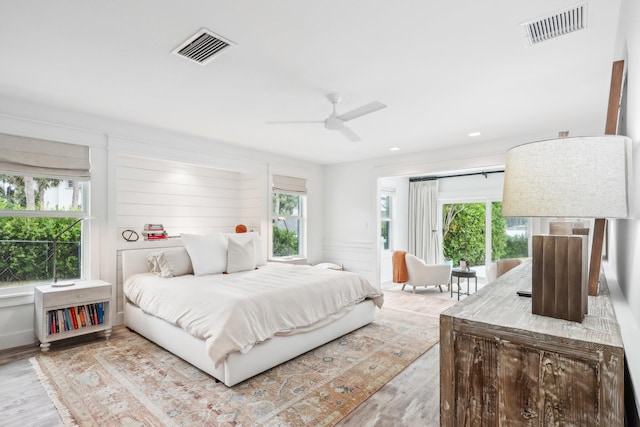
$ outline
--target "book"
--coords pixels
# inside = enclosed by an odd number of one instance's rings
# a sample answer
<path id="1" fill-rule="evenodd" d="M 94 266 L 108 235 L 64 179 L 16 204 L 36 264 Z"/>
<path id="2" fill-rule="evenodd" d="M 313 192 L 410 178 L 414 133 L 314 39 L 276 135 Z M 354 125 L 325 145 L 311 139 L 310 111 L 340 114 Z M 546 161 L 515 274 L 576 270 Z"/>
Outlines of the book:
<path id="1" fill-rule="evenodd" d="M 75 315 L 77 317 L 75 317 L 77 328 L 81 328 L 83 326 L 81 322 L 80 313 L 79 307 L 74 307 Z"/>
<path id="2" fill-rule="evenodd" d="M 163 231 L 164 229 L 164 228 L 162 224 L 145 224 L 144 229 L 146 231 L 154 231 L 152 230 Z"/>
<path id="3" fill-rule="evenodd" d="M 151 235 L 149 236 L 145 236 L 145 240 L 162 240 L 167 239 L 167 236 L 165 235 L 155 235 L 151 236 Z"/>
<path id="4" fill-rule="evenodd" d="M 74 308 L 73 306 L 68 309 L 69 310 L 70 320 L 72 328 L 73 330 L 78 329 L 78 326 L 76 320 L 75 306 Z"/>
<path id="5" fill-rule="evenodd" d="M 83 327 L 87 326 L 86 322 L 85 313 L 85 306 L 83 305 L 78 307 L 79 314 L 80 316 L 81 324 Z"/>
<path id="6" fill-rule="evenodd" d="M 103 304 L 104 303 L 100 302 L 98 303 L 97 304 L 97 314 L 98 324 L 102 324 L 104 321 L 104 311 Z"/>

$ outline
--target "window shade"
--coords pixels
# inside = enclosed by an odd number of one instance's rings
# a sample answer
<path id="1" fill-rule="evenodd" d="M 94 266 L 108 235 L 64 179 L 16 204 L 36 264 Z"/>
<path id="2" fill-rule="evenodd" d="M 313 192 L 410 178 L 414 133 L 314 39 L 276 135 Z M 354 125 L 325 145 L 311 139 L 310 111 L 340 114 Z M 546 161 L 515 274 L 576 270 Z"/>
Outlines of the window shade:
<path id="1" fill-rule="evenodd" d="M 12 175 L 22 175 L 49 178 L 57 178 L 90 179 L 90 170 L 89 147 L 85 146 L 24 137 L 5 134 L 0 134 L 0 173 Z"/>
<path id="2" fill-rule="evenodd" d="M 296 194 L 300 194 L 307 195 L 306 179 L 286 176 L 277 175 L 273 175 L 273 190 L 276 191 Z"/>

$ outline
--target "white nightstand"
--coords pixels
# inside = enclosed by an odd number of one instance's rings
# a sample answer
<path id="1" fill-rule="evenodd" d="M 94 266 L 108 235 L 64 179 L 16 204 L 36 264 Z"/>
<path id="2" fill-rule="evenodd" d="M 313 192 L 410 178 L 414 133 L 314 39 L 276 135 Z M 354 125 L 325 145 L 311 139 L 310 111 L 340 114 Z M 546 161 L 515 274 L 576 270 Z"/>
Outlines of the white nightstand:
<path id="1" fill-rule="evenodd" d="M 43 352 L 48 351 L 51 342 L 72 337 L 95 332 L 104 331 L 107 340 L 111 334 L 111 325 L 110 304 L 112 292 L 112 284 L 99 280 L 80 280 L 72 286 L 66 287 L 55 287 L 48 285 L 36 287 L 34 291 L 35 311 L 35 331 Z"/>

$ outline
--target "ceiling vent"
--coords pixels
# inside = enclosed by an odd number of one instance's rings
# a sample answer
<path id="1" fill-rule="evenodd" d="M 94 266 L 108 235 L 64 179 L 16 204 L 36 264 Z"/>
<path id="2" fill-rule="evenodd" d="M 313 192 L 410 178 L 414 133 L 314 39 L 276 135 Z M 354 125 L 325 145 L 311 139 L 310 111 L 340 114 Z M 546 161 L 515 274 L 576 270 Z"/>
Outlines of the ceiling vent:
<path id="1" fill-rule="evenodd" d="M 525 32 L 529 45 L 534 45 L 544 41 L 559 37 L 566 34 L 580 30 L 586 29 L 587 23 L 587 2 L 581 3 L 553 13 L 521 24 Z"/>
<path id="2" fill-rule="evenodd" d="M 172 53 L 193 61 L 201 65 L 205 65 L 234 44 L 234 43 L 206 29 L 200 29 L 197 33 L 190 37 L 183 43 L 175 49 Z"/>

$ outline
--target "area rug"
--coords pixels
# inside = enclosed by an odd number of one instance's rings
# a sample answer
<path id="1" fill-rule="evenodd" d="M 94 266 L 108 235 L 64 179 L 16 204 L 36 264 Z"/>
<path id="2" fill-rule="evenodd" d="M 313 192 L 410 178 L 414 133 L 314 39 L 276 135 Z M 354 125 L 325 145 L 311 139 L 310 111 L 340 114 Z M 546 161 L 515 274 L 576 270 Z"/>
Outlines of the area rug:
<path id="1" fill-rule="evenodd" d="M 66 425 L 95 426 L 305 426 L 329 426 L 335 424 L 437 342 L 439 338 L 438 317 L 383 307 L 372 324 L 368 325 L 230 388 L 215 382 L 213 378 L 135 333 L 123 330 L 121 336 L 107 343 L 99 341 L 82 346 L 44 353 L 30 359 Z"/>

